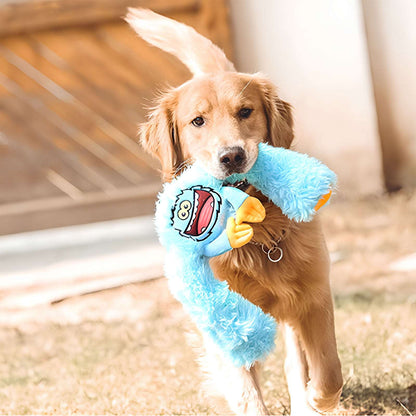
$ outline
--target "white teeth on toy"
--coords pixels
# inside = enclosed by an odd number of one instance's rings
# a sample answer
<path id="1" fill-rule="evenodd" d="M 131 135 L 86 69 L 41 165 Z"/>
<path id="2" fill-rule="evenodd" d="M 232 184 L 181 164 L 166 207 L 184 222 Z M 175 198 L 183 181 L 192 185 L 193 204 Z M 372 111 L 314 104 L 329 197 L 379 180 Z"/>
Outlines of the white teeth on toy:
<path id="1" fill-rule="evenodd" d="M 214 202 L 212 201 L 210 205 L 212 206 L 210 207 L 214 207 Z"/>
<path id="2" fill-rule="evenodd" d="M 207 227 L 203 227 L 201 230 L 201 233 L 205 232 L 206 228 Z"/>
<path id="3" fill-rule="evenodd" d="M 194 200 L 193 213 L 191 220 L 190 220 L 188 228 L 187 227 L 186 232 L 189 232 L 191 229 L 195 219 L 199 202 L 199 194 L 196 192 L 194 192 L 194 196 L 195 196 Z"/>

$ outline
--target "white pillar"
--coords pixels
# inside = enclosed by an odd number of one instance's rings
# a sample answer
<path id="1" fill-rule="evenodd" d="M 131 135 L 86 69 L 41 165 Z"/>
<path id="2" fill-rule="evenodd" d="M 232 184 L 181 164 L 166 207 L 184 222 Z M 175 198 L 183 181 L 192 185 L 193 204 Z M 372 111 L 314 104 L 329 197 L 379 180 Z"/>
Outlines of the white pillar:
<path id="1" fill-rule="evenodd" d="M 362 0 L 368 39 L 368 47 L 371 65 L 379 128 L 383 152 L 383 162 L 387 188 L 393 190 L 403 187 L 416 186 L 416 23 L 416 0 Z"/>

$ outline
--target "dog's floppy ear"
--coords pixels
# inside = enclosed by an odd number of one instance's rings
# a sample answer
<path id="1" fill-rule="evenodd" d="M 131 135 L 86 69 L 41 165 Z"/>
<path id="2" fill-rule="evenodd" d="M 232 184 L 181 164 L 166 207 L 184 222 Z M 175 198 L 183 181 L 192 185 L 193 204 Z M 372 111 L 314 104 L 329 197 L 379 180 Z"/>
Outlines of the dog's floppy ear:
<path id="1" fill-rule="evenodd" d="M 173 90 L 163 95 L 159 101 L 158 105 L 154 109 L 149 115 L 147 122 L 141 124 L 139 128 L 140 141 L 144 149 L 151 154 L 159 159 L 162 167 L 162 177 L 164 181 L 170 181 L 178 170 L 183 161 L 182 149 L 179 141 L 178 132 L 175 119 L 176 95 Z"/>
<path id="2" fill-rule="evenodd" d="M 280 99 L 277 93 L 277 89 L 272 82 L 265 78 L 257 76 L 255 79 L 258 84 L 262 94 L 264 110 L 267 118 L 268 128 L 268 136 L 266 139 L 268 143 L 276 147 L 280 147 L 289 148 L 293 140 L 293 122 L 291 108 L 290 104 Z"/>

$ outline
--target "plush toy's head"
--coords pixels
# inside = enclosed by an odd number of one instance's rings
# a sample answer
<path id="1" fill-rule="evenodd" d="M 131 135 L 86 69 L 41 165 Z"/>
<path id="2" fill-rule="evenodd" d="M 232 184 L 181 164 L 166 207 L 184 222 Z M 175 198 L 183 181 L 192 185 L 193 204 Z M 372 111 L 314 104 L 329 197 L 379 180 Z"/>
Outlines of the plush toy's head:
<path id="1" fill-rule="evenodd" d="M 211 188 L 197 185 L 180 191 L 173 206 L 171 218 L 173 228 L 179 232 L 181 236 L 190 238 L 196 241 L 200 241 L 204 240 L 210 236 L 217 221 L 221 205 L 221 196 Z"/>

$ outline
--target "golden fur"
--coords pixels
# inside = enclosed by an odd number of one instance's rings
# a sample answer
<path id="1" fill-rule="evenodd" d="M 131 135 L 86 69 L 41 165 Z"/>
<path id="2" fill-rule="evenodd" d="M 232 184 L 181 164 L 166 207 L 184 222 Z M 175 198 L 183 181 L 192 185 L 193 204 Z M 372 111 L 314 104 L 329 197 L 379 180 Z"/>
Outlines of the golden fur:
<path id="1" fill-rule="evenodd" d="M 223 150 L 236 147 L 243 149 L 245 157 L 242 169 L 247 172 L 257 157 L 257 144 L 261 141 L 289 148 L 293 139 L 291 107 L 279 98 L 275 86 L 259 74 L 244 74 L 236 72 L 221 50 L 187 26 L 142 9 L 131 9 L 127 19 L 136 32 L 149 42 L 178 56 L 196 74 L 190 81 L 164 94 L 141 128 L 141 140 L 143 147 L 161 161 L 163 180 L 171 180 L 187 164 L 199 159 L 211 173 L 221 179 L 227 176 L 219 156 Z M 281 210 L 250 186 L 248 192 L 261 200 L 266 208 L 266 220 L 260 224 L 253 224 L 254 234 L 253 243 L 210 260 L 217 278 L 227 281 L 231 288 L 275 317 L 280 323 L 284 334 L 287 353 L 285 368 L 291 400 L 292 414 L 314 414 L 315 410 L 322 411 L 332 410 L 337 405 L 342 387 L 342 379 L 334 331 L 333 307 L 329 281 L 329 261 L 325 242 L 318 219 L 308 223 L 295 224 L 282 215 Z M 233 368 L 222 359 L 206 339 L 207 354 L 205 366 L 216 380 L 217 385 L 235 412 L 241 414 L 267 414 L 258 380 L 259 364 L 249 370 Z M 278 240 L 285 256 L 276 264 L 269 261 L 260 244 L 269 249 Z M 241 118 L 239 111 L 244 108 L 252 109 L 248 118 Z M 195 126 L 192 121 L 201 116 L 204 122 L 203 126 Z"/>

